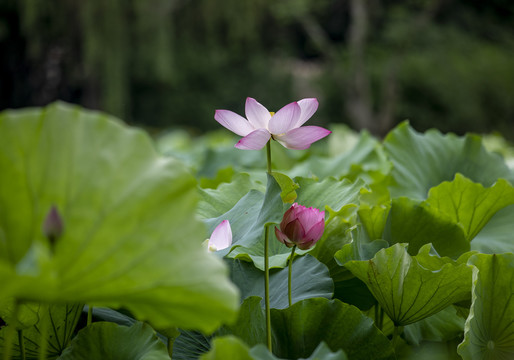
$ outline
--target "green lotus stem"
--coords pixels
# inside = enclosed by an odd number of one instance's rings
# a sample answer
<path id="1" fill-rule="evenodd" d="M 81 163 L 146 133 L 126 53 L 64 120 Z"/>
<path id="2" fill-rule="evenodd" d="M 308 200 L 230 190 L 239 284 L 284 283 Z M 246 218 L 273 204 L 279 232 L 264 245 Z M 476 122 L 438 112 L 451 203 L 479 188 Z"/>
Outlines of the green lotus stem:
<path id="1" fill-rule="evenodd" d="M 272 351 L 271 323 L 270 303 L 269 284 L 269 230 L 267 226 L 265 226 L 264 256 L 265 278 L 265 305 L 266 321 L 266 325 L 267 347 L 271 354 Z M 267 160 L 267 173 L 271 175 L 271 140 L 266 144 Z"/>
<path id="2" fill-rule="evenodd" d="M 380 314 L 378 316 L 378 328 L 379 328 L 381 332 L 384 326 L 384 310 L 380 305 L 376 305 L 378 306 L 380 311 L 379 312 Z"/>
<path id="3" fill-rule="evenodd" d="M 92 323 L 92 317 L 93 313 L 92 315 L 93 307 L 90 305 L 88 305 L 87 323 L 87 326 L 90 326 Z"/>
<path id="4" fill-rule="evenodd" d="M 24 343 L 23 330 L 18 330 L 18 338 L 19 348 L 20 352 L 21 360 L 26 360 L 25 344 Z"/>
<path id="5" fill-rule="evenodd" d="M 399 327 L 395 325 L 394 328 L 393 332 L 392 343 L 393 349 L 396 349 L 397 344 L 399 336 Z"/>
<path id="6" fill-rule="evenodd" d="M 271 140 L 266 144 L 267 162 L 267 171 L 270 175 L 272 171 L 271 158 Z"/>
<path id="7" fill-rule="evenodd" d="M 48 344 L 47 338 L 48 334 L 48 329 L 49 321 L 46 319 L 42 318 L 41 321 L 41 325 L 39 326 L 40 334 L 40 344 L 39 349 L 38 360 L 46 360 L 46 359 Z"/>
<path id="8" fill-rule="evenodd" d="M 379 306 L 377 302 L 374 306 L 374 318 L 376 327 L 380 329 L 379 324 Z"/>
<path id="9" fill-rule="evenodd" d="M 295 244 L 292 248 L 289 264 L 288 279 L 288 293 L 289 307 L 293 306 L 292 305 L 292 285 L 291 287 L 292 279 L 292 269 L 293 261 L 295 254 L 296 245 Z"/>
<path id="10" fill-rule="evenodd" d="M 265 304 L 266 320 L 266 324 L 267 346 L 269 351 L 272 352 L 271 322 L 270 305 L 269 282 L 269 230 L 267 226 L 265 226 L 265 231 L 264 254 L 265 279 Z"/>

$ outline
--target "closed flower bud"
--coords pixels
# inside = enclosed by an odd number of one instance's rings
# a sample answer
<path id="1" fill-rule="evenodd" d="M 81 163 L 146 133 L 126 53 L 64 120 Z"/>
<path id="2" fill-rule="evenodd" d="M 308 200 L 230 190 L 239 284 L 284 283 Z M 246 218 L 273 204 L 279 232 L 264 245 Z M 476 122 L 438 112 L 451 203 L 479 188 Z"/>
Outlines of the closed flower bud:
<path id="1" fill-rule="evenodd" d="M 52 206 L 47 215 L 44 221 L 42 229 L 44 235 L 49 239 L 52 244 L 62 235 L 64 227 L 63 225 L 63 221 L 56 207 Z"/>
<path id="2" fill-rule="evenodd" d="M 320 239 L 324 231 L 325 222 L 324 219 L 325 212 L 311 207 L 307 208 L 304 206 L 294 203 L 285 213 L 279 229 L 275 226 L 275 232 L 277 239 L 288 247 L 292 247 L 295 245 L 302 250 L 307 250 L 314 246 L 316 242 Z"/>

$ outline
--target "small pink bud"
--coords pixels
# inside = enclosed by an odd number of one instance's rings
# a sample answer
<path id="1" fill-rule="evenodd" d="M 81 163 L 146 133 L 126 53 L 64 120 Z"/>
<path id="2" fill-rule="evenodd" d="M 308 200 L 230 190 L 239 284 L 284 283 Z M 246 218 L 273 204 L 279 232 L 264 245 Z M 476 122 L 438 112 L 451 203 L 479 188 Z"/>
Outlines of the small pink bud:
<path id="1" fill-rule="evenodd" d="M 62 235 L 64 227 L 63 225 L 63 221 L 55 205 L 53 205 L 49 211 L 44 221 L 42 229 L 43 233 L 50 241 L 52 243 L 54 242 Z"/>
<path id="2" fill-rule="evenodd" d="M 324 231 L 325 222 L 324 219 L 324 211 L 311 207 L 307 208 L 304 206 L 294 203 L 285 213 L 279 229 L 275 226 L 275 232 L 277 239 L 288 247 L 292 247 L 295 245 L 302 250 L 307 250 L 314 246 L 321 237 Z"/>

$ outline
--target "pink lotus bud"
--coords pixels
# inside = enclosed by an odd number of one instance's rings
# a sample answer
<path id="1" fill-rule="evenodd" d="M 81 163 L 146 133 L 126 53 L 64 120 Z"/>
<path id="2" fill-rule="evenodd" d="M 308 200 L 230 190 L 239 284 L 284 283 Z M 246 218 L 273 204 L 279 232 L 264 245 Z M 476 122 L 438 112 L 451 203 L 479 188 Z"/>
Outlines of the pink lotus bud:
<path id="1" fill-rule="evenodd" d="M 316 242 L 320 239 L 324 231 L 325 222 L 324 219 L 325 212 L 311 207 L 307 208 L 304 206 L 294 203 L 285 213 L 279 229 L 275 226 L 275 232 L 277 239 L 288 247 L 292 247 L 295 245 L 302 250 L 307 250 L 314 246 Z"/>
<path id="2" fill-rule="evenodd" d="M 63 222 L 61 217 L 56 207 L 52 206 L 45 218 L 42 229 L 43 233 L 52 243 L 56 240 L 62 235 L 64 226 L 63 227 Z"/>

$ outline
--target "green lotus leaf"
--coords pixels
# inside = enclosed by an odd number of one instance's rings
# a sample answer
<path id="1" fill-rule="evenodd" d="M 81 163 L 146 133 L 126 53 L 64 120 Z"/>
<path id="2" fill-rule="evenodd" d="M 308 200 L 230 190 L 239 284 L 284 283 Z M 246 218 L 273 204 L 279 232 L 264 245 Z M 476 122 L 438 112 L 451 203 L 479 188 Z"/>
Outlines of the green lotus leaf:
<path id="1" fill-rule="evenodd" d="M 358 214 L 359 220 L 362 224 L 370 240 L 381 239 L 386 225 L 389 212 L 391 207 L 390 203 L 387 204 L 378 205 L 370 207 L 362 207 L 358 210 Z"/>
<path id="2" fill-rule="evenodd" d="M 331 176 L 338 177 L 344 176 L 346 177 L 351 176 L 352 180 L 358 177 L 366 176 L 366 172 L 380 172 L 384 174 L 390 172 L 391 164 L 387 158 L 381 145 L 378 140 L 370 135 L 368 131 L 363 131 L 355 140 L 354 146 L 341 153 L 329 158 L 325 158 L 317 156 L 312 156 L 306 161 L 297 165 L 286 173 L 290 176 L 315 176 L 321 179 Z M 329 137 L 329 141 L 336 142 L 333 138 L 334 134 Z M 342 140 L 337 143 L 346 143 L 346 141 Z"/>
<path id="3" fill-rule="evenodd" d="M 236 337 L 231 335 L 226 335 L 228 336 L 218 337 L 213 340 L 212 347 L 209 352 L 203 354 L 198 358 L 201 360 L 223 360 L 227 359 L 242 360 L 251 360 L 256 359 L 250 355 L 250 350 L 246 344 Z"/>
<path id="4" fill-rule="evenodd" d="M 496 212 L 505 207 L 514 204 L 514 187 L 505 180 L 500 178 L 492 187 L 484 188 L 481 184 L 473 182 L 460 174 L 456 174 L 455 179 L 450 182 L 444 182 L 430 190 L 426 202 L 441 211 L 457 223 L 461 224 L 465 232 L 467 238 L 470 242 L 481 230 L 493 216 Z"/>
<path id="5" fill-rule="evenodd" d="M 273 309 L 271 314 L 274 339 L 274 353 L 279 357 L 293 359 L 309 356 L 316 348 L 320 342 L 324 341 L 332 351 L 343 349 L 350 359 L 394 359 L 393 349 L 387 338 L 373 325 L 373 321 L 362 314 L 360 310 L 355 307 L 336 300 L 329 300 L 321 298 L 313 298 L 299 302 L 284 310 L 277 310 Z"/>
<path id="6" fill-rule="evenodd" d="M 105 322 L 96 322 L 81 330 L 72 341 L 69 347 L 65 349 L 59 360 L 78 360 L 101 359 L 126 360 L 170 360 L 165 344 L 158 339 L 153 329 L 148 325 L 141 322 L 136 323 L 130 327 L 122 326 L 113 323 Z"/>
<path id="7" fill-rule="evenodd" d="M 299 188 L 299 185 L 286 175 L 278 172 L 273 172 L 272 175 L 280 186 L 282 190 L 281 195 L 282 201 L 285 203 L 293 203 L 297 197 L 297 194 L 295 190 Z"/>
<path id="8" fill-rule="evenodd" d="M 471 249 L 484 253 L 491 254 L 499 253 L 514 252 L 514 205 L 510 205 L 498 211 L 489 221 L 485 226 L 471 242 Z"/>
<path id="9" fill-rule="evenodd" d="M 409 243 L 409 251 L 410 255 L 415 255 L 422 246 L 426 244 L 431 243 L 437 252 L 441 255 L 455 258 L 470 250 L 470 246 L 463 229 L 461 225 L 456 223 L 448 216 L 427 204 L 426 202 L 400 197 L 392 200 L 392 204 L 382 238 L 390 244 L 401 243 Z"/>
<path id="10" fill-rule="evenodd" d="M 219 184 L 216 189 L 199 189 L 201 199 L 198 205 L 198 215 L 203 218 L 207 219 L 209 218 L 218 217 L 232 209 L 242 197 L 246 195 L 250 190 L 255 188 L 256 184 L 250 179 L 250 175 L 246 173 L 237 173 L 233 178 L 231 182 L 223 183 Z M 259 189 L 265 189 L 262 185 Z"/>
<path id="11" fill-rule="evenodd" d="M 273 176 L 268 175 L 268 183 L 265 195 L 256 190 L 252 190 L 247 194 L 230 210 L 221 216 L 205 220 L 211 232 L 223 220 L 228 219 L 232 225 L 233 243 L 232 248 L 224 252 L 219 252 L 224 256 L 227 252 L 229 257 L 253 262 L 258 269 L 264 269 L 264 224 L 278 224 L 282 219 L 284 212 L 290 206 L 283 204 L 281 196 L 282 190 Z M 317 207 L 321 209 L 328 208 L 330 213 L 336 216 L 336 211 L 343 212 L 352 212 L 356 209 L 360 192 L 365 184 L 360 180 L 352 183 L 347 180 L 339 181 L 329 177 L 320 183 L 310 179 L 295 178 L 301 187 L 295 191 L 298 195 L 297 201 L 300 205 Z M 285 267 L 291 250 L 277 240 L 271 226 L 269 243 L 270 267 Z M 304 254 L 306 251 L 298 251 L 298 254 Z"/>
<path id="12" fill-rule="evenodd" d="M 265 225 L 277 224 L 281 221 L 285 208 L 281 198 L 281 189 L 273 176 L 268 175 L 268 181 L 265 195 L 256 190 L 252 190 L 248 193 L 229 211 L 216 218 L 207 219 L 206 222 L 211 232 L 223 220 L 228 219 L 232 228 L 233 240 L 232 247 L 219 252 L 223 255 L 228 254 L 229 257 L 246 261 L 252 261 L 260 270 L 264 269 L 264 231 Z M 269 243 L 270 267 L 284 267 L 290 252 L 290 249 L 276 239 L 271 225 L 269 227 Z"/>
<path id="13" fill-rule="evenodd" d="M 447 341 L 462 336 L 465 319 L 458 314 L 454 306 L 448 306 L 448 307 L 437 313 L 422 320 L 404 327 L 403 334 L 406 340 L 410 343 L 419 346 L 424 341 Z"/>
<path id="14" fill-rule="evenodd" d="M 158 156 L 149 137 L 142 131 L 128 128 L 115 119 L 97 112 L 82 110 L 78 107 L 57 103 L 45 108 L 3 112 L 0 116 L 0 245 L 0 282 L 2 286 L 2 297 L 14 297 L 25 301 L 71 303 L 79 302 L 112 307 L 125 307 L 140 319 L 145 319 L 162 328 L 177 326 L 213 331 L 223 321 L 227 321 L 235 316 L 238 303 L 237 291 L 227 278 L 227 270 L 220 260 L 205 251 L 200 244 L 205 238 L 204 228 L 195 218 L 196 199 L 196 182 L 181 163 Z M 42 224 L 52 206 L 56 206 L 64 224 L 64 234 L 53 244 L 43 235 Z"/>
<path id="15" fill-rule="evenodd" d="M 465 262 L 472 253 L 463 254 L 457 261 L 430 254 L 431 247 L 427 244 L 422 247 L 417 256 L 411 257 L 407 251 L 408 244 L 396 244 L 388 248 L 380 250 L 373 258 L 367 261 L 349 261 L 343 265 L 366 284 L 380 305 L 397 326 L 404 326 L 426 318 L 442 310 L 453 303 L 468 299 L 470 295 L 471 283 L 471 268 L 467 266 Z"/>
<path id="16" fill-rule="evenodd" d="M 403 122 L 388 134 L 384 142 L 384 147 L 389 158 L 393 164 L 393 169 L 391 173 L 396 183 L 391 188 L 392 197 L 403 196 L 422 200 L 426 198 L 429 189 L 445 181 L 451 181 L 458 172 L 466 177 L 485 186 L 490 186 L 500 178 L 504 178 L 514 183 L 514 174 L 506 165 L 502 157 L 494 153 L 487 152 L 483 146 L 480 137 L 475 135 L 468 135 L 461 137 L 451 134 L 442 135 L 438 130 L 430 130 L 422 134 L 412 129 L 407 122 Z"/>
<path id="17" fill-rule="evenodd" d="M 46 348 L 46 359 L 56 359 L 69 344 L 73 335 L 84 305 L 79 304 L 69 305 L 54 305 L 32 304 L 31 308 L 35 310 L 37 321 L 30 327 L 23 329 L 22 334 L 27 360 L 35 360 L 40 358 L 40 354 L 43 343 Z M 7 326 L 0 329 L 0 354 L 4 353 L 9 336 L 10 326 Z M 18 336 L 14 336 L 11 348 L 11 353 L 15 359 L 21 359 L 20 348 Z"/>
<path id="18" fill-rule="evenodd" d="M 332 177 L 327 178 L 319 182 L 313 179 L 298 177 L 294 180 L 299 184 L 300 188 L 296 191 L 298 195 L 296 202 L 304 206 L 317 208 L 321 210 L 331 210 L 337 212 L 346 207 L 356 207 L 359 203 L 360 193 L 366 186 L 363 180 L 359 179 L 354 182 L 344 179 L 340 181 Z"/>
<path id="19" fill-rule="evenodd" d="M 293 263 L 291 283 L 293 303 L 309 298 L 316 297 L 332 298 L 334 289 L 334 285 L 326 266 L 310 255 L 308 254 L 301 257 L 296 257 Z M 242 299 L 252 296 L 257 296 L 264 297 L 264 272 L 258 269 L 251 263 L 238 260 L 227 259 L 231 274 L 232 281 L 237 285 L 240 290 Z M 289 306 L 288 301 L 288 268 L 281 269 L 272 269 L 270 273 L 270 303 L 272 308 L 284 309 Z"/>
<path id="20" fill-rule="evenodd" d="M 247 345 L 238 338 L 231 335 L 214 338 L 212 350 L 207 353 L 202 355 L 199 359 L 206 360 L 220 360 L 231 359 L 244 360 L 248 359 L 259 360 L 278 360 L 280 359 L 270 353 L 266 346 L 259 344 L 250 349 Z M 336 352 L 332 352 L 328 346 L 323 341 L 315 350 L 307 360 L 348 360 L 343 350 L 339 350 Z"/>
<path id="21" fill-rule="evenodd" d="M 322 298 L 312 298 L 298 302 L 283 310 L 271 309 L 273 353 L 280 358 L 292 359 L 305 358 L 312 354 L 321 342 L 325 342 L 332 351 L 343 349 L 350 359 L 394 359 L 392 346 L 386 337 L 373 325 L 373 321 L 362 314 L 360 310 L 355 307 L 336 300 L 330 300 Z M 249 346 L 266 343 L 264 311 L 260 305 L 261 297 L 249 297 L 243 302 L 237 322 L 226 328 L 222 334 L 232 334 L 240 338 Z"/>
<path id="22" fill-rule="evenodd" d="M 470 359 L 474 360 L 491 359 L 505 360 L 514 358 L 514 253 L 494 255 L 477 254 L 469 259 L 469 264 L 473 265 L 473 283 L 471 311 L 466 321 L 464 341 L 458 346 L 458 353 L 466 360 Z"/>

